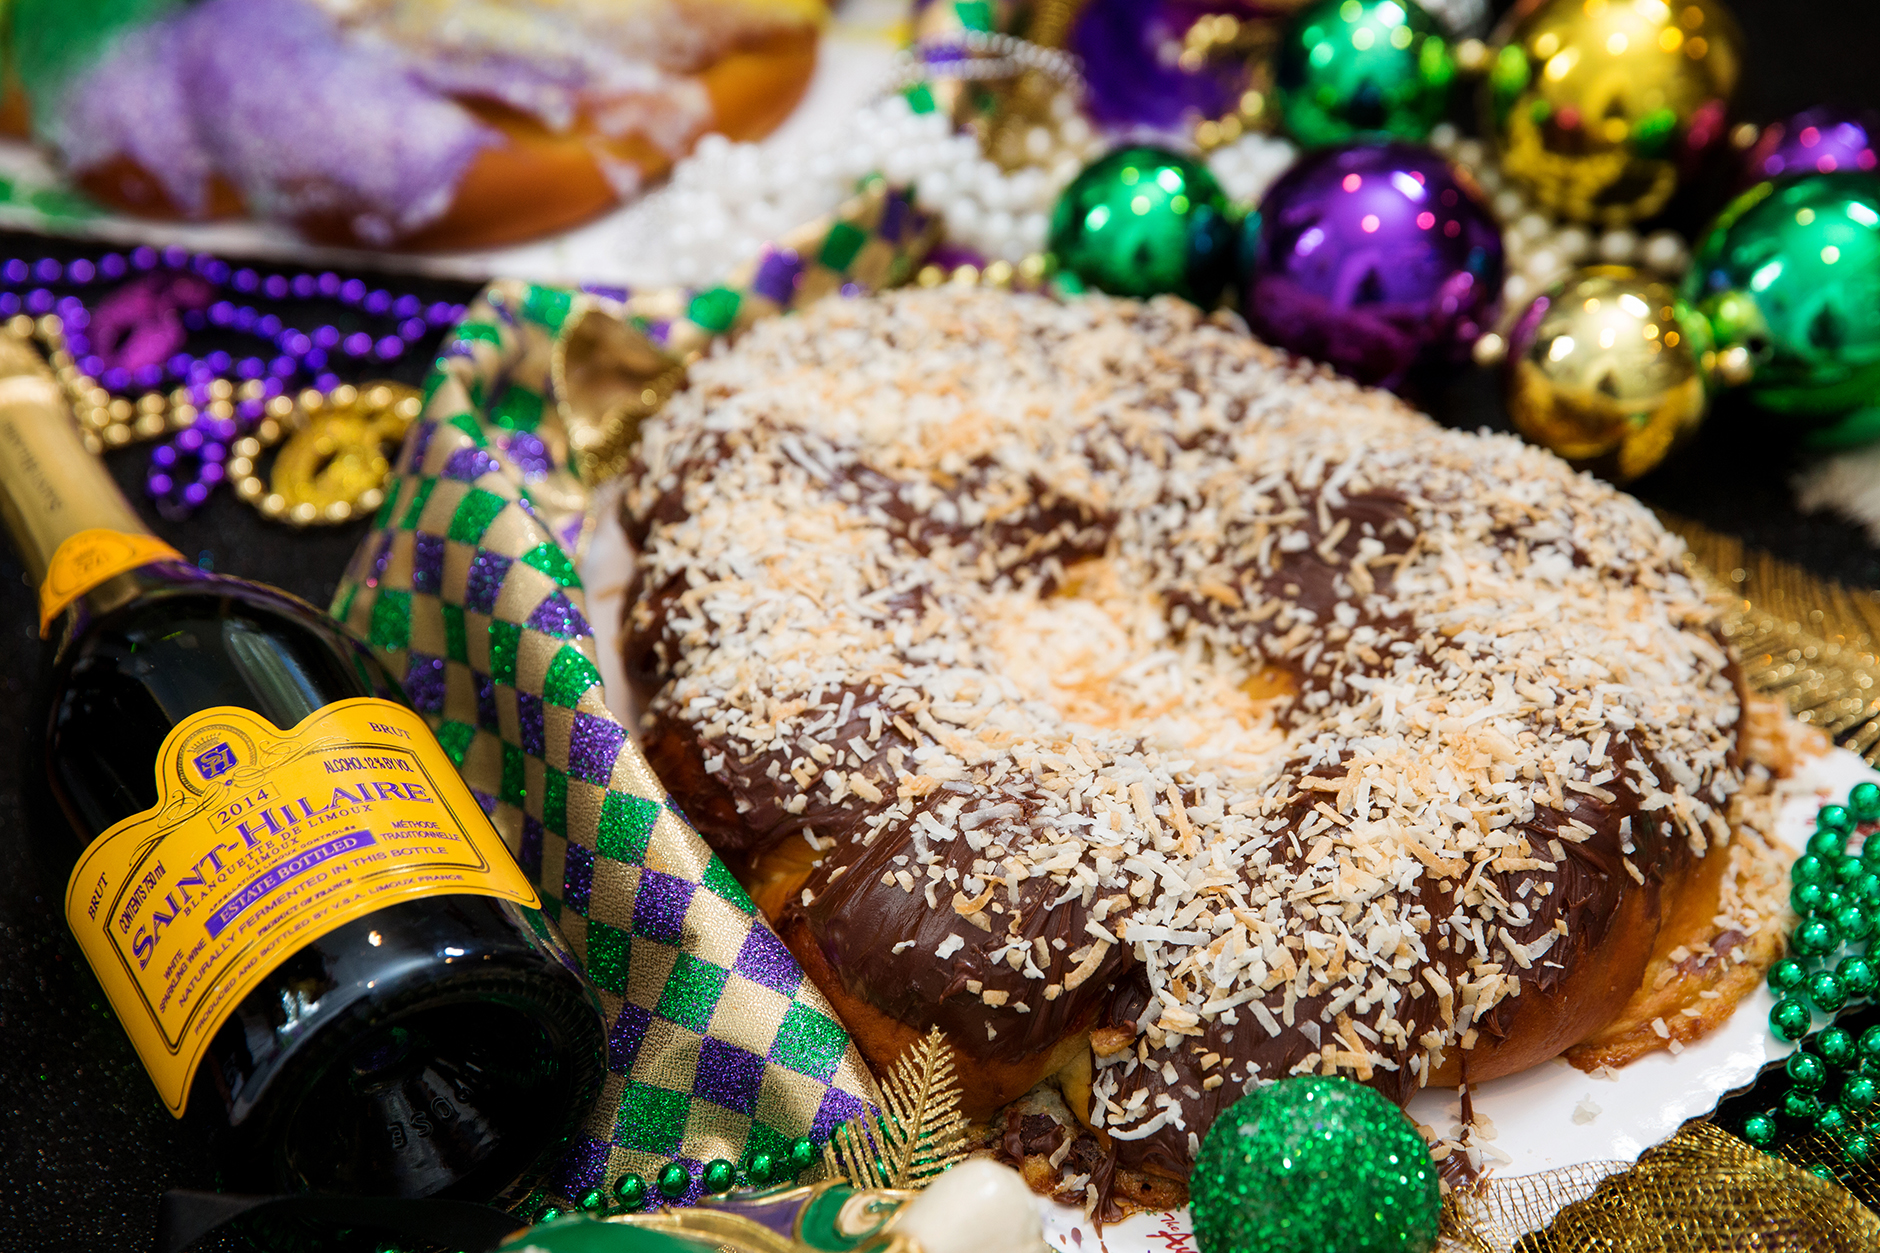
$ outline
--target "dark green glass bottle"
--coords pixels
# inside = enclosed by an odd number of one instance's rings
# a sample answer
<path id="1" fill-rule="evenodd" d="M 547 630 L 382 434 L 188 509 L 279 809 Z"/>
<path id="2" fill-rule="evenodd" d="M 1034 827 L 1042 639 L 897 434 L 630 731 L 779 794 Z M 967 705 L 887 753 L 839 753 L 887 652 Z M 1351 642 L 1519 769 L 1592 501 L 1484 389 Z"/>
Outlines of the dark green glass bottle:
<path id="1" fill-rule="evenodd" d="M 598 1091 L 606 1052 L 600 1007 L 572 955 L 429 731 L 366 649 L 317 609 L 275 589 L 198 571 L 150 537 L 102 467 L 87 453 L 53 382 L 22 341 L 0 334 L 0 512 L 41 594 L 42 613 L 55 638 L 43 751 L 47 788 L 71 828 L 39 837 L 40 859 L 67 884 L 67 920 L 169 1108 L 204 1132 L 223 1188 L 254 1193 L 310 1191 L 500 1201 L 521 1196 L 553 1165 Z"/>

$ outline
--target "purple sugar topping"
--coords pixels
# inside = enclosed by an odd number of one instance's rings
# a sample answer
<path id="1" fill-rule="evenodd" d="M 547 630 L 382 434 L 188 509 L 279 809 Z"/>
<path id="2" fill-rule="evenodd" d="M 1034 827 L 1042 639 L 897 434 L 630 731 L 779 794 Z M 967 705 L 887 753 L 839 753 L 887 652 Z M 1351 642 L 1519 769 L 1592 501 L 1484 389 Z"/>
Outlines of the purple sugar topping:
<path id="1" fill-rule="evenodd" d="M 74 79 L 49 130 L 71 167 L 82 170 L 125 154 L 153 173 L 183 210 L 198 215 L 206 209 L 206 181 L 213 170 L 230 180 L 258 215 L 282 217 L 344 213 L 358 236 L 382 244 L 440 217 L 474 156 L 500 139 L 457 104 L 420 84 L 390 50 L 345 37 L 322 10 L 304 0 L 206 0 L 119 40 L 89 72 Z"/>

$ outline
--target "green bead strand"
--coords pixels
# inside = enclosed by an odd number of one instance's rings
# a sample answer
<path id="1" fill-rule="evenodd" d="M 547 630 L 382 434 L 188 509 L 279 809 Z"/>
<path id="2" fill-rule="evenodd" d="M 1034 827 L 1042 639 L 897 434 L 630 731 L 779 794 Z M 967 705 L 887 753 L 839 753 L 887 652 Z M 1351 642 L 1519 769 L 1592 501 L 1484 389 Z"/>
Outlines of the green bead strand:
<path id="1" fill-rule="evenodd" d="M 1805 1120 L 1812 1120 L 1821 1112 L 1822 1106 L 1820 1099 L 1814 1093 L 1792 1088 L 1783 1098 L 1783 1110 L 1789 1117 Z"/>
<path id="2" fill-rule="evenodd" d="M 714 1159 L 706 1165 L 702 1178 L 703 1185 L 707 1193 L 715 1195 L 729 1191 L 736 1184 L 736 1167 L 727 1159 Z"/>
<path id="3" fill-rule="evenodd" d="M 1843 837 L 1851 833 L 1855 824 L 1853 816 L 1845 806 L 1829 804 L 1821 807 L 1817 812 L 1816 825 L 1818 831 L 1831 831 Z"/>
<path id="4" fill-rule="evenodd" d="M 1807 978 L 1807 969 L 1799 962 L 1791 958 L 1785 958 L 1773 965 L 1767 977 L 1770 988 L 1779 996 L 1785 995 L 1802 986 Z"/>
<path id="5" fill-rule="evenodd" d="M 1774 1120 L 1765 1113 L 1757 1113 L 1746 1119 L 1743 1129 L 1743 1138 L 1754 1147 L 1767 1148 L 1774 1143 L 1777 1132 L 1777 1126 Z"/>
<path id="6" fill-rule="evenodd" d="M 1844 905 L 1832 915 L 1833 924 L 1843 938 L 1844 943 L 1852 944 L 1868 937 L 1872 932 L 1873 924 L 1866 911 L 1856 904 L 1849 903 Z"/>
<path id="7" fill-rule="evenodd" d="M 1859 858 L 1850 854 L 1842 856 L 1834 865 L 1834 873 L 1835 883 L 1844 889 L 1851 889 L 1858 880 L 1868 872 Z"/>
<path id="8" fill-rule="evenodd" d="M 1836 974 L 1821 970 L 1808 978 L 1806 988 L 1809 1000 L 1818 1009 L 1830 1016 L 1839 1011 L 1847 1002 L 1847 991 Z"/>
<path id="9" fill-rule="evenodd" d="M 1794 1042 L 1807 1033 L 1812 1023 L 1812 1016 L 1807 1004 L 1792 996 L 1781 999 L 1770 1013 L 1770 1026 L 1774 1035 L 1786 1042 Z"/>
<path id="10" fill-rule="evenodd" d="M 1847 808 L 1857 822 L 1865 823 L 1880 821 L 1880 784 L 1868 781 L 1856 785 L 1850 792 Z"/>
<path id="11" fill-rule="evenodd" d="M 1810 918 L 1799 925 L 1793 933 L 1791 947 L 1797 953 L 1805 957 L 1818 957 L 1828 953 L 1840 945 L 1840 937 L 1831 924 L 1820 918 Z"/>
<path id="12" fill-rule="evenodd" d="M 1837 1103 L 1824 1106 L 1816 1116 L 1815 1125 L 1818 1131 L 1832 1139 L 1839 1139 L 1849 1133 L 1850 1126 L 1846 1112 Z"/>
<path id="13" fill-rule="evenodd" d="M 1815 1046 L 1824 1061 L 1831 1067 L 1845 1067 L 1853 1061 L 1857 1054 L 1857 1044 L 1851 1033 L 1841 1027 L 1828 1027 L 1816 1037 Z"/>
<path id="14" fill-rule="evenodd" d="M 1832 830 L 1820 829 L 1813 833 L 1807 841 L 1806 852 L 1826 861 L 1831 861 L 1838 858 L 1845 853 L 1847 842 L 1847 835 Z"/>
<path id="15" fill-rule="evenodd" d="M 1880 1097 L 1880 1084 L 1869 1076 L 1855 1075 L 1844 1082 L 1839 1103 L 1846 1109 L 1858 1113 L 1873 1105 L 1876 1099 Z"/>
<path id="16" fill-rule="evenodd" d="M 1827 861 L 1812 853 L 1804 853 L 1791 865 L 1791 874 L 1792 882 L 1797 885 L 1822 883 L 1832 877 L 1832 869 Z"/>
<path id="17" fill-rule="evenodd" d="M 1804 882 L 1798 884 L 1792 889 L 1790 899 L 1791 908 L 1800 918 L 1807 919 L 1823 911 L 1826 907 L 1828 890 L 1821 882 Z"/>
<path id="18" fill-rule="evenodd" d="M 772 1182 L 776 1169 L 776 1161 L 771 1153 L 760 1151 L 751 1153 L 745 1167 L 747 1177 L 753 1185 L 761 1187 Z"/>
<path id="19" fill-rule="evenodd" d="M 579 1209 L 586 1211 L 591 1211 L 599 1209 L 605 1200 L 605 1195 L 597 1186 L 583 1191 L 575 1198 L 575 1202 Z"/>
<path id="20" fill-rule="evenodd" d="M 1836 966 L 1835 974 L 1850 998 L 1865 999 L 1872 996 L 1880 986 L 1880 973 L 1868 958 L 1858 955 L 1848 955 Z"/>
<path id="21" fill-rule="evenodd" d="M 789 1150 L 788 1159 L 792 1174 L 798 1174 L 814 1165 L 817 1159 L 817 1152 L 814 1144 L 808 1137 L 801 1137 L 792 1142 Z"/>
<path id="22" fill-rule="evenodd" d="M 616 1201 L 628 1211 L 636 1211 L 642 1209 L 647 1199 L 649 1190 L 645 1179 L 637 1174 L 629 1172 L 621 1175 L 615 1184 L 613 1190 Z"/>
<path id="23" fill-rule="evenodd" d="M 1807 1052 L 1799 1051 L 1790 1055 L 1784 1067 L 1789 1079 L 1795 1088 L 1805 1091 L 1814 1091 L 1823 1087 L 1828 1077 L 1827 1068 L 1821 1058 Z"/>
<path id="24" fill-rule="evenodd" d="M 685 1166 L 672 1162 L 662 1169 L 658 1175 L 656 1185 L 659 1192 L 668 1199 L 677 1199 L 683 1196 L 690 1185 L 691 1177 Z"/>

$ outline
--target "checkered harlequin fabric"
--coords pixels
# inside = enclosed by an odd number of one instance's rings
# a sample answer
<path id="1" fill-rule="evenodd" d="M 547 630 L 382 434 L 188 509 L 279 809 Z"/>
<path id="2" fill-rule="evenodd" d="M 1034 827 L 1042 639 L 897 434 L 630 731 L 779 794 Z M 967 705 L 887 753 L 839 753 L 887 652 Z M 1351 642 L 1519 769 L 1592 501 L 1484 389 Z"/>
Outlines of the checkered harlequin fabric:
<path id="1" fill-rule="evenodd" d="M 779 1149 L 805 1134 L 817 1141 L 875 1099 L 873 1081 L 831 1007 L 754 909 L 751 900 L 680 814 L 603 701 L 597 657 L 570 548 L 549 523 L 568 462 L 550 389 L 550 346 L 574 304 L 568 293 L 501 282 L 487 290 L 446 343 L 378 517 L 341 585 L 332 612 L 367 639 L 402 682 L 527 873 L 600 992 L 609 1025 L 609 1074 L 603 1095 L 551 1187 L 568 1198 L 631 1171 L 649 1179 L 672 1160 L 689 1166 Z"/>

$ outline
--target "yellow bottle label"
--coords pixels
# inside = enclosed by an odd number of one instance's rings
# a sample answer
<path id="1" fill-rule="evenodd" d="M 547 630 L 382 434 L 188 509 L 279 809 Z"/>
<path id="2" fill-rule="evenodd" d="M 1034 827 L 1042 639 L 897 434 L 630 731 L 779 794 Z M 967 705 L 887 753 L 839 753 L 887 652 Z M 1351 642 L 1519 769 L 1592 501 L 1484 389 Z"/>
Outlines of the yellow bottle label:
<path id="1" fill-rule="evenodd" d="M 291 954 L 343 924 L 401 901 L 442 894 L 483 894 L 539 908 L 537 895 L 419 715 L 389 701 L 358 697 L 326 706 L 286 733 L 246 709 L 219 707 L 192 715 L 167 735 L 156 763 L 159 804 L 110 828 L 86 849 L 68 883 L 65 916 L 169 1110 L 180 1118 L 202 1054 L 233 1009 Z"/>
<path id="2" fill-rule="evenodd" d="M 175 549 L 152 536 L 106 529 L 88 529 L 69 536 L 54 552 L 39 590 L 40 636 L 45 637 L 52 623 L 73 601 L 106 580 L 131 569 L 160 560 L 183 560 Z"/>

